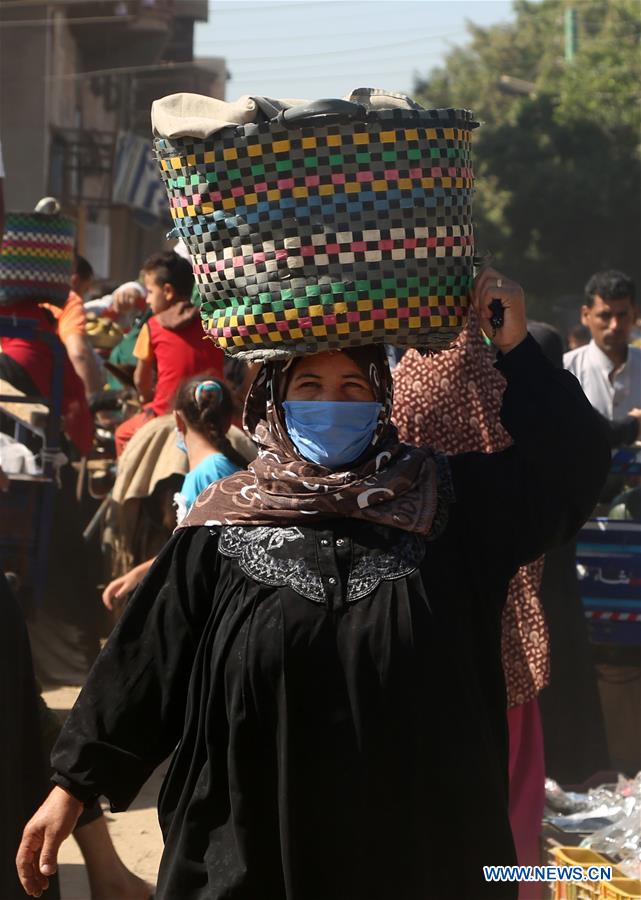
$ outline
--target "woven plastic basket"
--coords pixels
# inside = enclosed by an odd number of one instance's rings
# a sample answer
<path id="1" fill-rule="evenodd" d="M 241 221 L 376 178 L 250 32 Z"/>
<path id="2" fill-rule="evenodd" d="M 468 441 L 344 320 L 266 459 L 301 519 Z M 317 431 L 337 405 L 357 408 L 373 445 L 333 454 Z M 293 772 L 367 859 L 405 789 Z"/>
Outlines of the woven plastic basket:
<path id="1" fill-rule="evenodd" d="M 224 350 L 256 360 L 376 342 L 441 349 L 449 345 L 465 322 L 474 248 L 471 209 L 473 179 L 470 156 L 471 131 L 477 124 L 468 110 L 369 109 L 355 102 L 329 100 L 284 110 L 269 122 L 226 128 L 207 139 L 156 137 L 155 150 L 169 197 L 176 233 L 186 241 L 193 260 L 205 330 Z"/>
<path id="2" fill-rule="evenodd" d="M 641 880 L 629 878 L 614 878 L 609 882 L 601 882 L 599 895 L 600 900 L 641 900 Z"/>
<path id="3" fill-rule="evenodd" d="M 613 877 L 617 877 L 622 873 L 602 855 L 588 848 L 558 846 L 553 849 L 554 864 L 558 866 L 575 867 L 580 867 L 586 870 L 591 867 L 604 867 L 611 866 Z M 554 885 L 554 900 L 597 900 L 600 896 L 600 888 L 601 882 L 587 882 L 556 881 Z"/>
<path id="4" fill-rule="evenodd" d="M 61 214 L 52 215 L 32 212 L 10 212 L 6 214 L 4 237 L 0 251 L 0 306 L 6 305 L 25 300 L 51 303 L 60 306 L 64 305 L 68 297 L 73 269 L 76 230 L 74 220 Z"/>

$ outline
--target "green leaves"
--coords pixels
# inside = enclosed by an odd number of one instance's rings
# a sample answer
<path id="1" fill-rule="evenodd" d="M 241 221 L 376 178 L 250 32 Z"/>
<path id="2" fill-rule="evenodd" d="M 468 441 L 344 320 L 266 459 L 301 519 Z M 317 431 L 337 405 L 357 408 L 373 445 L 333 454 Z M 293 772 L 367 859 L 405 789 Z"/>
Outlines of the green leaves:
<path id="1" fill-rule="evenodd" d="M 474 136 L 474 164 L 476 176 L 475 219 L 478 251 L 492 251 L 496 264 L 522 281 L 529 295 L 535 297 L 537 314 L 552 320 L 575 320 L 583 286 L 591 273 L 602 267 L 618 267 L 639 278 L 641 204 L 640 144 L 641 132 L 641 4 L 636 0 L 547 0 L 539 3 L 517 0 L 515 22 L 483 29 L 468 23 L 469 45 L 451 50 L 445 68 L 433 70 L 416 84 L 418 98 L 428 106 L 461 106 L 471 108 L 484 125 Z M 572 6 L 577 12 L 577 50 L 571 62 L 565 59 L 565 10 Z M 499 81 L 501 75 L 533 84 L 533 91 L 513 80 L 510 92 Z"/>

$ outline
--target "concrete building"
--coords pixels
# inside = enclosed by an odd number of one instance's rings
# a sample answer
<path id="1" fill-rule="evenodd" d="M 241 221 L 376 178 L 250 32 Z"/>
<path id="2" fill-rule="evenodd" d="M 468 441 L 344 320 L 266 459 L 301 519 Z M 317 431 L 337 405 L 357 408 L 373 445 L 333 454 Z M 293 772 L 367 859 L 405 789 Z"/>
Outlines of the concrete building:
<path id="1" fill-rule="evenodd" d="M 134 147 L 142 153 L 150 136 L 150 105 L 154 98 L 182 90 L 224 98 L 227 73 L 223 58 L 193 60 L 194 24 L 208 20 L 208 0 L 67 0 L 61 3 L 42 0 L 0 0 L 0 132 L 6 169 L 5 200 L 7 210 L 31 209 L 42 196 L 53 194 L 78 218 L 78 250 L 90 259 L 98 275 L 117 281 L 135 276 L 142 258 L 163 245 L 170 222 L 167 211 L 145 207 L 146 190 L 134 190 L 143 177 L 152 178 L 155 173 L 130 151 L 119 154 L 118 149 Z"/>

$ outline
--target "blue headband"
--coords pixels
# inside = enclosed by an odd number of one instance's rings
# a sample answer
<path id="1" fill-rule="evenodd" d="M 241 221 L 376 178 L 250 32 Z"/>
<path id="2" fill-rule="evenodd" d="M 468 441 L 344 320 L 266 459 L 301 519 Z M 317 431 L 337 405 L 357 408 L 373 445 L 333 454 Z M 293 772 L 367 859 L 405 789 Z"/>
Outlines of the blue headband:
<path id="1" fill-rule="evenodd" d="M 203 393 L 213 391 L 217 392 L 219 401 L 222 399 L 222 387 L 219 382 L 210 380 L 199 383 L 195 389 L 194 398 L 197 406 L 200 406 L 200 400 Z"/>

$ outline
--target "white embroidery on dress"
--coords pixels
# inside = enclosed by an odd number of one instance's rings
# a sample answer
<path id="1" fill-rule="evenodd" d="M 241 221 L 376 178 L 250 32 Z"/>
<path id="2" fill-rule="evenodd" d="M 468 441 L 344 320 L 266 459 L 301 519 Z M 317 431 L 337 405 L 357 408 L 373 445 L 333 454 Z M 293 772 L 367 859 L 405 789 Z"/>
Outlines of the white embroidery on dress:
<path id="1" fill-rule="evenodd" d="M 273 586 L 287 586 L 301 596 L 321 604 L 326 600 L 322 577 L 316 566 L 314 553 L 308 550 L 309 560 L 304 555 L 305 543 L 299 547 L 300 556 L 280 557 L 273 552 L 300 540 L 305 541 L 305 535 L 298 527 L 241 526 L 235 525 L 222 528 L 218 548 L 224 556 L 237 559 L 243 572 L 257 582 Z M 380 552 L 370 552 L 353 545 L 352 565 L 348 578 L 346 601 L 352 603 L 372 593 L 383 580 L 395 580 L 409 575 L 419 567 L 426 550 L 425 538 L 408 532 L 395 532 L 401 535 L 393 545 Z"/>
<path id="2" fill-rule="evenodd" d="M 273 586 L 287 586 L 300 595 L 319 603 L 324 602 L 325 596 L 322 581 L 319 575 L 310 571 L 304 558 L 280 558 L 270 554 L 270 550 L 281 548 L 287 543 L 304 539 L 303 533 L 296 527 L 285 528 L 261 526 L 256 527 L 230 526 L 222 529 L 219 542 L 219 551 L 225 556 L 238 559 L 240 567 L 246 575 L 261 583 Z"/>
<path id="3" fill-rule="evenodd" d="M 411 574 L 419 567 L 425 553 L 425 540 L 420 536 L 404 532 L 399 541 L 387 552 L 365 554 L 356 562 L 349 575 L 347 598 L 347 602 L 355 602 L 375 590 L 382 580 L 396 580 Z"/>

